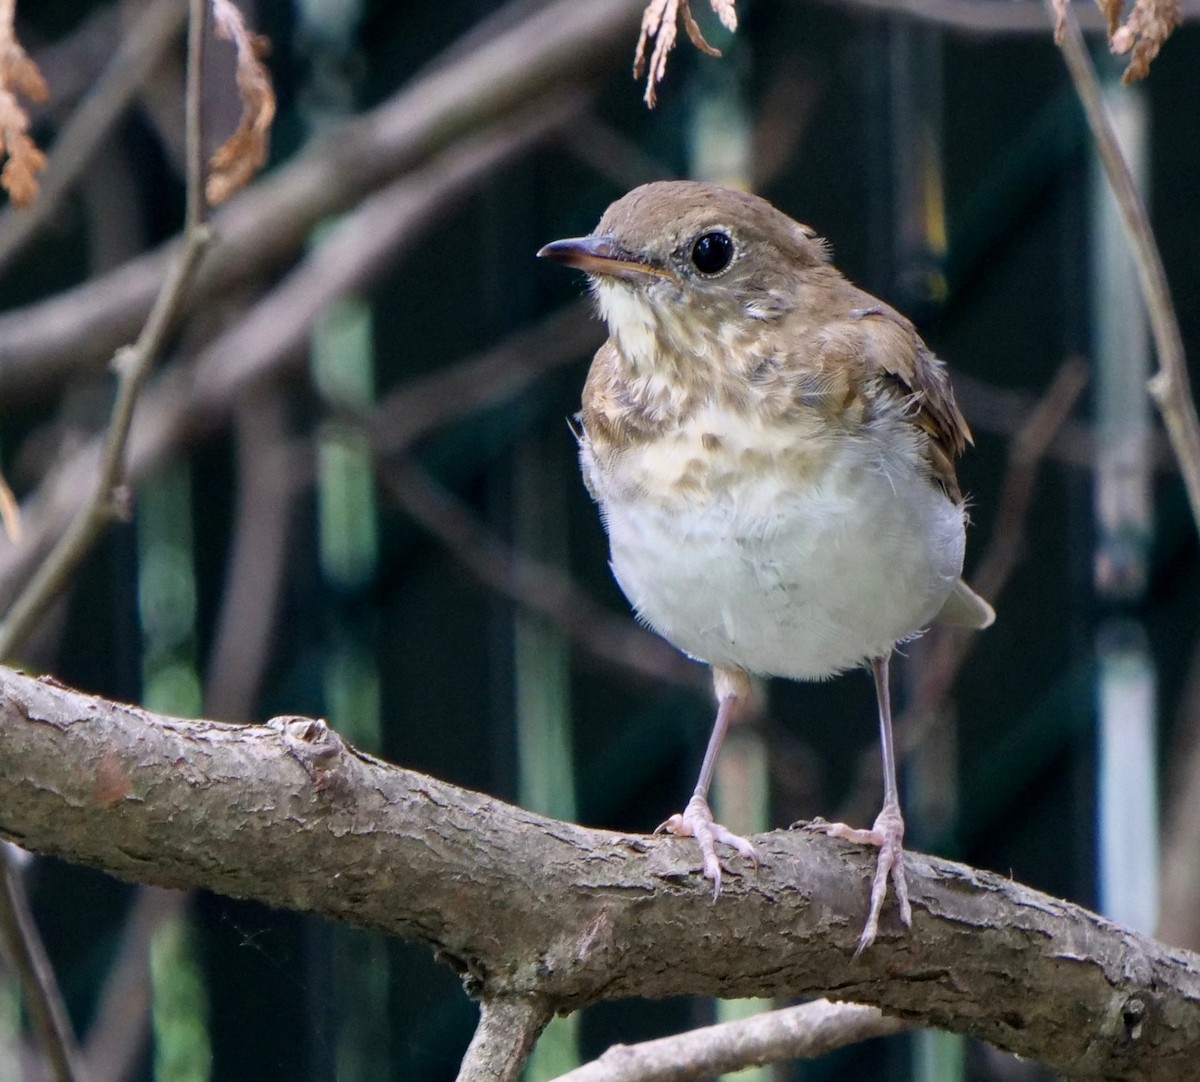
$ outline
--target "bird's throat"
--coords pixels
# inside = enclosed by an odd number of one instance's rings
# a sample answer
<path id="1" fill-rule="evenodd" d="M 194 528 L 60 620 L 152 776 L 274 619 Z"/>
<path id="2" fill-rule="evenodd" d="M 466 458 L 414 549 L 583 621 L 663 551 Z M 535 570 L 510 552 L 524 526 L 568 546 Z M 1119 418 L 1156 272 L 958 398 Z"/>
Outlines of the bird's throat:
<path id="1" fill-rule="evenodd" d="M 596 282 L 596 296 L 601 315 L 606 320 L 617 352 L 622 377 L 642 406 L 652 404 L 668 413 L 711 399 L 732 376 L 732 357 L 746 348 L 738 338 L 736 322 L 684 302 L 667 282 L 644 288 L 621 281 L 603 280 Z M 669 404 L 661 400 L 664 396 L 673 401 Z"/>

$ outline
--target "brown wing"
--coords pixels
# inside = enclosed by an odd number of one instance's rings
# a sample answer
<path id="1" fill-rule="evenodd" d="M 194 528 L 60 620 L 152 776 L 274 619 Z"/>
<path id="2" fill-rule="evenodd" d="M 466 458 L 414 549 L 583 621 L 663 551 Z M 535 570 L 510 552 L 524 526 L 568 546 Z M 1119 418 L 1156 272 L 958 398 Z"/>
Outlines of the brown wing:
<path id="1" fill-rule="evenodd" d="M 861 375 L 867 381 L 874 377 L 881 381 L 883 394 L 890 390 L 903 399 L 911 421 L 928 436 L 927 455 L 933 477 L 955 501 L 962 499 L 956 475 L 956 462 L 972 439 L 969 428 L 955 401 L 951 385 L 943 363 L 929 350 L 910 322 L 890 307 L 861 294 L 871 306 L 852 310 L 848 319 L 839 325 L 842 333 L 853 340 Z"/>

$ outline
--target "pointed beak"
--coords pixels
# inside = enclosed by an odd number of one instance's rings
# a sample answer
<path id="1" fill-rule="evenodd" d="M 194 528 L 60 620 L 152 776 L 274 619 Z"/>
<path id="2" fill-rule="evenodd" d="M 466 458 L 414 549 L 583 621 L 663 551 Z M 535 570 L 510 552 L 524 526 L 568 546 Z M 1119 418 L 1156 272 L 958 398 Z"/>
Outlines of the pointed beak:
<path id="1" fill-rule="evenodd" d="M 613 238 L 605 236 L 590 236 L 557 241 L 547 244 L 537 252 L 537 257 L 548 259 L 593 274 L 624 277 L 639 275 L 648 275 L 670 279 L 674 277 L 669 272 L 641 261 L 622 249 Z"/>

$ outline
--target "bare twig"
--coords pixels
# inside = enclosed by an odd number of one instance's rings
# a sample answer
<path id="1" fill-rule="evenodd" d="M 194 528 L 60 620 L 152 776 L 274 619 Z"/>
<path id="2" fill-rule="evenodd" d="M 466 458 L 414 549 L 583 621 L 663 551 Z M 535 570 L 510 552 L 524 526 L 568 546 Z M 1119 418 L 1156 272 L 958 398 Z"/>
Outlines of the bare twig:
<path id="1" fill-rule="evenodd" d="M 205 0 L 192 0 L 188 32 L 187 193 L 185 241 L 137 342 L 113 359 L 118 373 L 118 388 L 104 448 L 101 470 L 90 499 L 79 512 L 0 624 L 0 658 L 12 655 L 43 612 L 72 578 L 79 564 L 116 513 L 115 492 L 125 468 L 125 447 L 139 393 L 164 342 L 208 238 L 203 222 L 204 206 L 199 81 L 203 55 L 206 9 Z M 73 1065 L 79 1057 L 64 1012 L 53 1010 L 58 992 L 50 966 L 22 967 L 23 989 L 29 1000 L 43 1004 L 47 1023 L 40 1026 L 44 1051 L 61 1079 L 79 1077 Z M 23 941 L 22 954 L 34 959 L 43 951 L 33 920 L 22 919 L 23 901 L 17 880 L 9 873 L 0 892 L 0 909 L 13 916 L 12 927 Z"/>
<path id="2" fill-rule="evenodd" d="M 373 446 L 378 454 L 392 456 L 408 452 L 420 438 L 432 431 L 518 394 L 555 368 L 579 360 L 593 352 L 602 342 L 605 334 L 591 312 L 590 302 L 581 300 L 558 311 L 532 327 L 517 332 L 496 347 L 467 360 L 408 381 L 393 390 L 375 407 L 369 418 Z"/>
<path id="3" fill-rule="evenodd" d="M 1009 439 L 1015 437 L 1025 426 L 1030 415 L 1038 406 L 1038 396 L 1025 390 L 1001 387 L 961 372 L 955 372 L 952 376 L 956 397 L 975 434 L 987 432 Z M 1093 427 L 1084 419 L 1067 418 L 1045 451 L 1045 459 L 1089 471 L 1095 468 L 1097 457 L 1097 439 Z M 1151 434 L 1151 460 L 1156 470 L 1166 473 L 1178 473 L 1178 464 L 1165 435 L 1156 429 Z"/>
<path id="4" fill-rule="evenodd" d="M 479 131 L 537 100 L 545 102 L 599 82 L 606 69 L 602 60 L 623 45 L 640 9 L 640 0 L 556 0 L 534 10 L 512 28 L 455 61 L 438 67 L 374 110 L 330 130 L 281 167 L 229 202 L 213 219 L 219 239 L 206 257 L 192 294 L 197 304 L 278 266 L 304 247 L 316 222 L 343 211 Z M 23 397 L 56 389 L 71 372 L 91 365 L 138 332 L 177 246 L 171 243 L 104 276 L 26 308 L 0 314 L 0 409 L 9 409 Z"/>
<path id="5" fill-rule="evenodd" d="M 191 0 L 189 33 L 188 110 L 187 120 L 189 156 L 185 241 L 137 342 L 115 358 L 119 384 L 103 455 L 102 468 L 89 501 L 82 508 L 0 624 L 0 657 L 7 657 L 19 646 L 44 610 L 71 579 L 80 562 L 117 512 L 114 494 L 123 474 L 125 450 L 137 397 L 164 342 L 208 237 L 202 221 L 203 207 L 200 100 L 199 84 L 207 7 L 204 0 Z M 73 1066 L 78 1057 L 64 1012 L 53 1010 L 57 992 L 52 970 L 46 966 L 22 968 L 24 992 L 52 1024 L 39 1026 L 46 1054 L 63 1080 L 79 1076 Z M 42 950 L 33 920 L 21 920 L 22 902 L 17 881 L 7 873 L 0 894 L 0 909 L 16 916 L 10 924 L 23 941 L 20 951 L 34 959 Z"/>
<path id="6" fill-rule="evenodd" d="M 11 847 L 5 842 L 0 842 L 0 871 L 3 881 L 0 890 L 0 942 L 16 973 L 41 1047 L 55 1082 L 76 1082 L 84 1078 L 79 1050 L 56 979 L 35 924 L 18 870 L 14 866 Z"/>
<path id="7" fill-rule="evenodd" d="M 141 86 L 179 35 L 188 11 L 182 0 L 156 0 L 120 40 L 118 49 L 94 88 L 85 96 L 54 142 L 37 200 L 22 212 L 6 207 L 0 214 L 0 275 L 8 268 L 27 243 L 60 213 L 62 200 L 78 181 L 99 148 L 109 139 L 112 126 L 120 119 Z"/>
<path id="8" fill-rule="evenodd" d="M 671 164 L 662 160 L 608 123 L 602 121 L 592 112 L 588 112 L 562 133 L 562 146 L 599 176 L 609 179 L 617 188 L 629 189 L 650 181 L 668 179 L 674 175 Z"/>
<path id="9" fill-rule="evenodd" d="M 118 350 L 112 362 L 118 377 L 118 387 L 102 455 L 100 472 L 90 497 L 77 513 L 5 616 L 0 628 L 0 658 L 9 658 L 47 608 L 68 585 L 83 558 L 121 510 L 117 493 L 125 471 L 125 453 L 137 399 L 184 303 L 191 280 L 212 234 L 203 222 L 204 209 L 201 98 L 201 79 L 207 7 L 203 0 L 191 0 L 188 45 L 187 141 L 188 145 L 187 186 L 184 239 L 136 343 Z"/>
<path id="10" fill-rule="evenodd" d="M 997 506 L 994 529 L 970 583 L 984 598 L 998 599 L 1024 554 L 1027 524 L 1040 466 L 1048 447 L 1074 407 L 1087 382 L 1087 369 L 1081 358 L 1070 358 L 1062 364 L 1050 385 L 1008 448 L 1008 465 Z M 979 636 L 971 632 L 952 630 L 940 635 L 915 691 L 911 712 L 934 714 Z M 920 733 L 903 742 L 909 747 L 920 740 Z"/>
<path id="11" fill-rule="evenodd" d="M 138 889 L 126 920 L 119 949 L 100 994 L 95 1014 L 82 1048 L 88 1082 L 125 1082 L 132 1077 L 149 1036 L 151 997 L 149 950 L 154 933 L 166 923 L 183 915 L 191 895 L 187 892 L 162 890 L 153 886 Z"/>
<path id="12" fill-rule="evenodd" d="M 289 524 L 297 496 L 310 481 L 311 471 L 295 469 L 300 450 L 289 443 L 284 399 L 277 387 L 261 388 L 247 396 L 236 412 L 238 491 L 232 544 L 204 691 L 205 710 L 212 716 L 228 720 L 249 720 L 253 715 L 257 695 L 268 660 L 287 574 L 289 546 Z"/>
<path id="13" fill-rule="evenodd" d="M 129 476 L 134 482 L 154 466 L 223 419 L 246 392 L 260 382 L 281 376 L 297 363 L 314 321 L 327 304 L 368 282 L 405 247 L 423 236 L 422 229 L 450 208 L 496 166 L 529 148 L 575 114 L 583 99 L 559 92 L 553 101 L 539 99 L 487 129 L 459 142 L 418 170 L 372 196 L 334 228 L 310 257 L 239 321 L 209 344 L 192 364 L 167 370 L 148 391 L 129 442 Z M 65 526 L 90 488 L 100 450 L 93 442 L 79 451 L 42 485 L 35 499 L 26 501 L 25 538 L 21 546 L 0 550 L 0 597 L 24 581 Z"/>
<path id="14" fill-rule="evenodd" d="M 502 996 L 482 999 L 480 1019 L 457 1076 L 457 1082 L 513 1082 L 518 1079 L 538 1037 L 552 1015 L 552 1011 L 537 998 L 517 998 Z"/>
<path id="15" fill-rule="evenodd" d="M 1200 425 L 1190 386 L 1183 343 L 1167 279 L 1146 211 L 1129 166 L 1107 116 L 1098 79 L 1072 8 L 1066 10 L 1060 42 L 1064 59 L 1087 118 L 1133 254 L 1157 352 L 1159 368 L 1149 383 L 1149 391 L 1161 414 L 1181 468 L 1195 525 L 1200 529 Z M 1052 17 L 1058 17 L 1052 0 L 1046 1 Z"/>
<path id="16" fill-rule="evenodd" d="M 424 529 L 440 540 L 467 569 L 492 590 L 533 612 L 541 613 L 594 656 L 651 679 L 695 689 L 707 689 L 708 678 L 704 670 L 691 663 L 666 642 L 634 625 L 628 618 L 611 615 L 561 570 L 512 549 L 491 533 L 467 508 L 409 458 L 381 464 L 380 477 L 389 493 Z"/>
<path id="17" fill-rule="evenodd" d="M 877 1008 L 822 999 L 631 1046 L 615 1045 L 594 1061 L 559 1077 L 555 1082 L 692 1082 L 758 1065 L 814 1058 L 862 1041 L 905 1031 L 909 1026 L 900 1020 L 883 1015 Z"/>

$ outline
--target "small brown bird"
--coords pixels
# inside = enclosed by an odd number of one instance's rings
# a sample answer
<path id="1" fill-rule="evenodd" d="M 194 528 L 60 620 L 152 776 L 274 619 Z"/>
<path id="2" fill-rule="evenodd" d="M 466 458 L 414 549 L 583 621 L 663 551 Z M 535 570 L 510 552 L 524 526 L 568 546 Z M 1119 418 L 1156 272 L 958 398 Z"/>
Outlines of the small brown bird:
<path id="1" fill-rule="evenodd" d="M 995 615 L 961 580 L 966 520 L 954 464 L 971 438 L 942 365 L 902 315 L 850 283 L 832 266 L 825 241 L 760 198 L 702 182 L 658 182 L 639 187 L 609 207 L 592 236 L 549 243 L 537 254 L 585 271 L 610 334 L 593 361 L 582 396 L 581 467 L 609 534 L 613 573 L 640 618 L 683 652 L 712 666 L 718 710 L 694 796 L 662 829 L 696 839 L 715 892 L 720 888 L 719 842 L 755 861 L 753 846 L 714 821 L 707 797 L 719 748 L 738 705 L 749 695 L 749 672 L 815 681 L 857 666 L 869 666 L 875 678 L 883 752 L 884 803 L 871 831 L 818 822 L 811 829 L 880 848 L 860 951 L 874 942 L 890 875 L 904 925 L 912 923 L 902 858 L 904 826 L 897 788 L 888 683 L 892 649 L 936 621 L 985 628 Z"/>

